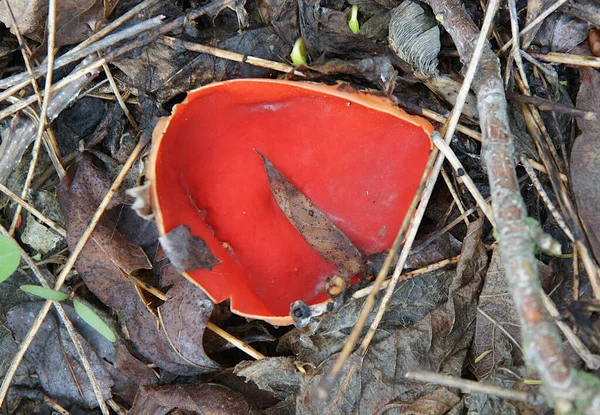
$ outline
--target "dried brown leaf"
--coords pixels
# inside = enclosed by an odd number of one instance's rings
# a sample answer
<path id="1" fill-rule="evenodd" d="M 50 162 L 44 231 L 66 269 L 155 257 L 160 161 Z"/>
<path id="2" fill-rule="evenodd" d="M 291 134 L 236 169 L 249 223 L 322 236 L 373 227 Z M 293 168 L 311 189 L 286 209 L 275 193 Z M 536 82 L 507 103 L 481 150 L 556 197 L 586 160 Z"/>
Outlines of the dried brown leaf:
<path id="1" fill-rule="evenodd" d="M 300 233 L 309 244 L 313 248 L 326 260 L 340 267 L 342 275 L 348 277 L 358 274 L 363 268 L 362 255 L 341 230 L 285 177 L 273 165 L 265 156 L 257 152 L 262 157 L 272 192 L 280 208 L 292 224 Z"/>
<path id="2" fill-rule="evenodd" d="M 75 266 L 88 288 L 104 303 L 117 309 L 122 308 L 127 298 L 137 298 L 133 283 L 122 284 L 125 280 L 122 271 L 128 274 L 137 269 L 150 269 L 151 265 L 143 250 L 138 246 L 126 240 L 118 231 L 115 222 L 106 213 L 98 224 L 90 239 L 79 256 Z M 67 240 L 70 250 L 74 247 L 85 230 L 98 205 L 110 186 L 110 180 L 106 173 L 95 167 L 90 157 L 84 155 L 77 164 L 62 181 L 58 193 L 60 206 L 67 223 Z M 108 208 L 117 206 L 122 200 L 117 195 Z"/>
<path id="3" fill-rule="evenodd" d="M 600 260 L 600 211 L 598 207 L 600 203 L 600 188 L 597 183 L 597 175 L 600 170 L 600 120 L 585 120 L 579 117 L 578 124 L 583 133 L 576 139 L 572 149 L 571 158 L 571 173 L 572 185 L 580 217 L 583 224 L 590 244 L 596 258 Z M 592 68 L 580 70 L 581 75 L 580 79 L 581 83 L 577 99 L 577 108 L 589 111 L 597 111 L 600 106 L 600 73 Z"/>
<path id="4" fill-rule="evenodd" d="M 214 415 L 246 415 L 258 413 L 241 395 L 224 386 L 213 384 L 177 384 L 168 386 L 151 386 L 141 387 L 136 398 L 133 406 L 129 412 L 130 415 L 165 415 L 178 408 L 181 413 L 191 414 Z"/>
<path id="5" fill-rule="evenodd" d="M 192 235 L 189 225 L 184 224 L 177 227 L 166 234 L 158 238 L 162 247 L 169 258 L 173 266 L 181 273 L 185 271 L 192 272 L 198 269 L 205 269 L 210 270 L 220 262 L 211 252 L 204 240 L 199 237 Z"/>
<path id="6" fill-rule="evenodd" d="M 96 398 L 89 380 L 78 354 L 66 330 L 57 320 L 55 316 L 51 313 L 44 321 L 28 351 L 33 357 L 36 371 L 41 385 L 45 392 L 60 403 L 64 405 L 78 404 L 93 408 L 98 406 Z M 72 307 L 65 305 L 65 310 L 79 334 L 79 339 L 96 377 L 104 398 L 109 400 L 112 396 L 111 389 L 113 382 L 103 359 L 112 359 L 114 355 L 114 347 L 108 340 L 104 339 L 77 316 Z M 22 341 L 31 327 L 33 316 L 38 314 L 44 302 L 30 302 L 12 308 L 7 314 L 7 323 L 17 341 Z"/>
<path id="7" fill-rule="evenodd" d="M 294 365 L 291 357 L 271 357 L 254 361 L 243 361 L 236 366 L 234 373 L 245 378 L 249 381 L 253 381 L 260 389 L 268 391 L 274 394 L 278 399 L 283 400 L 290 396 L 298 393 L 300 381 L 303 376 Z"/>

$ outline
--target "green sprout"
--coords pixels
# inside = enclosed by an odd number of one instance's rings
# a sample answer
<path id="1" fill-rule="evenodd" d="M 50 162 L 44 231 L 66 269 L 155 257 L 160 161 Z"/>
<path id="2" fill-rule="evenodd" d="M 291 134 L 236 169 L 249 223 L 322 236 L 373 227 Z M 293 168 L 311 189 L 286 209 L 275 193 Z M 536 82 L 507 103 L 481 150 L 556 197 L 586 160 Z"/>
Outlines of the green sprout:
<path id="1" fill-rule="evenodd" d="M 20 261 L 20 251 L 18 246 L 9 238 L 0 234 L 0 283 L 7 279 L 15 272 L 19 265 Z"/>
<path id="2" fill-rule="evenodd" d="M 304 39 L 301 37 L 296 40 L 296 41 L 293 47 L 292 51 L 290 55 L 292 62 L 295 66 L 306 65 L 307 63 L 307 56 L 306 47 Z"/>
<path id="3" fill-rule="evenodd" d="M 111 342 L 116 342 L 116 336 L 109 326 L 91 309 L 75 299 L 73 299 L 73 304 L 75 311 L 80 318 L 108 340 Z M 22 285 L 19 289 L 30 294 L 47 300 L 58 301 L 63 301 L 69 298 L 69 295 L 63 292 L 35 285 Z"/>
<path id="4" fill-rule="evenodd" d="M 359 33 L 360 29 L 358 19 L 358 7 L 356 4 L 351 6 L 351 14 L 350 19 L 348 22 L 349 27 L 351 31 L 355 34 Z"/>

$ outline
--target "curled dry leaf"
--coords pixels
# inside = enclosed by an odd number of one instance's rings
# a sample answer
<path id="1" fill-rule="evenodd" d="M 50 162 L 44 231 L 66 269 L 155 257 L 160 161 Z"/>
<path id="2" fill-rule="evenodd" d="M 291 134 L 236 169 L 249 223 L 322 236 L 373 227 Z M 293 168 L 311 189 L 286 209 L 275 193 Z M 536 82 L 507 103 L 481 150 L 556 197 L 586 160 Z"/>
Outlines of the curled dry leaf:
<path id="1" fill-rule="evenodd" d="M 198 269 L 205 269 L 210 271 L 214 266 L 220 262 L 211 252 L 210 249 L 202 238 L 192 235 L 189 225 L 182 224 L 166 234 L 158 238 L 172 265 L 181 273 L 185 271 L 192 272 Z"/>
<path id="2" fill-rule="evenodd" d="M 600 122 L 596 120 L 586 120 L 579 117 L 577 121 L 582 133 L 575 141 L 571 155 L 571 177 L 573 189 L 580 217 L 583 224 L 590 244 L 596 258 L 600 260 L 600 211 L 598 207 L 600 203 L 600 189 L 597 183 L 597 175 L 600 170 Z M 577 98 L 577 108 L 588 111 L 597 111 L 600 106 L 600 73 L 592 68 L 587 68 L 580 71 L 581 75 L 580 80 L 581 84 Z"/>
<path id="3" fill-rule="evenodd" d="M 258 152 L 263 160 L 272 192 L 279 206 L 289 220 L 309 244 L 314 249 L 326 260 L 340 267 L 342 275 L 350 277 L 359 273 L 363 266 L 362 255 L 344 233 L 319 209 L 304 195 L 280 172 L 274 166 L 264 155 Z"/>
<path id="4" fill-rule="evenodd" d="M 62 0 L 56 2 L 56 46 L 75 44 L 87 38 L 94 30 L 96 26 L 104 20 L 106 11 L 112 11 L 118 0 Z M 10 5 L 15 17 L 18 28 L 23 35 L 39 42 L 45 41 L 45 31 L 48 12 L 48 0 L 31 0 L 27 1 L 11 0 Z M 12 21 L 5 2 L 1 2 L 0 7 L 0 20 L 15 33 Z"/>
<path id="5" fill-rule="evenodd" d="M 177 408 L 179 413 L 210 415 L 250 415 L 259 413 L 241 395 L 224 386 L 213 384 L 177 384 L 168 386 L 149 386 L 141 387 L 137 395 L 133 406 L 129 412 L 130 415 L 165 415 L 169 413 L 174 413 Z"/>

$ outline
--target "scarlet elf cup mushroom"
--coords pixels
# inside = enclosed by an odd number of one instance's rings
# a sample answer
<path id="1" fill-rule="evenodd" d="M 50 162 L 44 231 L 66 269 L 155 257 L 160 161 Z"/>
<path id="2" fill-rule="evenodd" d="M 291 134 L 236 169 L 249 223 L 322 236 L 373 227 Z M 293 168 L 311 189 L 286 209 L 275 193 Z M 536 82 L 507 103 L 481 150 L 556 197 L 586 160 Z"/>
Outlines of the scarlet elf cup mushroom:
<path id="1" fill-rule="evenodd" d="M 278 325 L 291 324 L 290 304 L 300 299 L 310 306 L 327 301 L 326 281 L 340 271 L 339 266 L 313 247 L 286 214 L 274 194 L 270 164 L 338 228 L 364 256 L 390 249 L 420 181 L 431 147 L 429 135 L 434 129 L 425 119 L 407 114 L 396 107 L 386 98 L 360 92 L 348 87 L 274 80 L 245 79 L 211 84 L 190 92 L 184 102 L 175 106 L 171 117 L 162 119 L 154 130 L 152 152 L 148 168 L 151 201 L 160 235 L 187 224 L 192 235 L 201 239 L 214 259 L 208 266 L 185 270 L 184 275 L 201 288 L 217 303 L 230 298 L 232 311 L 243 316 L 265 320 Z M 348 275 L 355 281 L 359 275 Z"/>

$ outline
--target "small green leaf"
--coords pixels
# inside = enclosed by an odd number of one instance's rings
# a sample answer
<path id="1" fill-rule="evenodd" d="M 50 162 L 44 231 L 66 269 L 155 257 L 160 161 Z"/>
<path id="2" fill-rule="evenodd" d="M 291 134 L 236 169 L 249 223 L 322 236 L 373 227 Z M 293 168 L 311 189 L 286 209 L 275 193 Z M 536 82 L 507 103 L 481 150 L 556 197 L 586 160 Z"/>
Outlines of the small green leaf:
<path id="1" fill-rule="evenodd" d="M 0 235 L 0 283 L 3 282 L 11 276 L 15 271 L 18 267 L 20 262 L 20 252 L 19 248 L 10 238 Z"/>
<path id="2" fill-rule="evenodd" d="M 358 19 L 358 7 L 356 4 L 351 6 L 351 16 L 349 21 L 348 22 L 349 27 L 351 31 L 355 34 L 359 33 L 360 29 Z"/>
<path id="3" fill-rule="evenodd" d="M 96 314 L 88 307 L 83 304 L 77 300 L 73 300 L 74 307 L 76 312 L 79 316 L 83 320 L 111 342 L 116 342 L 116 337 L 114 333 L 108 325 Z"/>
<path id="4" fill-rule="evenodd" d="M 302 37 L 297 39 L 294 45 L 290 56 L 294 65 L 296 66 L 305 65 L 307 64 L 307 55 L 305 42 Z"/>
<path id="5" fill-rule="evenodd" d="M 62 301 L 68 298 L 68 294 L 48 288 L 36 285 L 23 285 L 19 287 L 24 292 L 49 300 L 58 301 Z"/>

